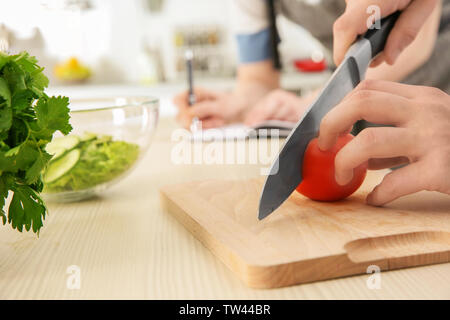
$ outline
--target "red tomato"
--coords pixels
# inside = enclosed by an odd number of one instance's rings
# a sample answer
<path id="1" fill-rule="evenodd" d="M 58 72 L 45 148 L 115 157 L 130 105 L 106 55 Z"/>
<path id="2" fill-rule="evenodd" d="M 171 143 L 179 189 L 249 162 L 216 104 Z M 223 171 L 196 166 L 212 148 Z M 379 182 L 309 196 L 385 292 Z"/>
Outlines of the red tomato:
<path id="1" fill-rule="evenodd" d="M 308 145 L 304 156 L 303 167 L 303 179 L 296 189 L 300 193 L 309 198 L 314 200 L 325 201 L 335 201 L 346 198 L 352 194 L 358 189 L 365 179 L 367 168 L 367 164 L 363 164 L 354 169 L 353 179 L 346 185 L 342 186 L 337 183 L 335 179 L 335 164 L 334 166 L 335 157 L 339 150 L 354 138 L 350 133 L 339 137 L 336 144 L 330 150 L 324 151 L 320 150 L 317 143 L 318 139 L 313 139 Z"/>

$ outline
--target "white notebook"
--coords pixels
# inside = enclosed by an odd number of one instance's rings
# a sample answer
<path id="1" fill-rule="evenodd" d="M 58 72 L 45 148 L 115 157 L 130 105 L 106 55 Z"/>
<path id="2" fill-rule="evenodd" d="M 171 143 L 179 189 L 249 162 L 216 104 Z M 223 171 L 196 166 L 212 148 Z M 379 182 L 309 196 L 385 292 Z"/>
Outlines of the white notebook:
<path id="1" fill-rule="evenodd" d="M 198 130 L 192 133 L 191 140 L 196 141 L 212 141 L 238 139 L 259 138 L 286 138 L 294 127 L 296 123 L 292 122 L 275 120 L 268 120 L 256 126 L 249 127 L 243 124 L 233 124 L 222 127 L 202 130 Z"/>

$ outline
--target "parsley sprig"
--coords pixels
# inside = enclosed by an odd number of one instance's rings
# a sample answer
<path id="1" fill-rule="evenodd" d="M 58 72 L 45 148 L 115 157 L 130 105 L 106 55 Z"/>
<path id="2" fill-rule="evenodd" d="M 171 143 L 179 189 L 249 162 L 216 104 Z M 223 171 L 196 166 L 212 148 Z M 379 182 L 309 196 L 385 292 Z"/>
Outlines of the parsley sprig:
<path id="1" fill-rule="evenodd" d="M 24 52 L 14 55 L 8 55 L 0 52 L 0 214 L 3 224 L 9 223 L 13 228 L 22 232 L 24 228 L 38 234 L 43 224 L 47 209 L 39 194 L 43 188 L 41 172 L 52 157 L 45 151 L 45 147 L 52 139 L 54 132 L 59 131 L 64 134 L 68 134 L 72 128 L 69 122 L 69 101 L 67 97 L 48 97 L 43 90 L 48 86 L 48 79 L 43 73 L 43 68 L 38 66 L 37 59 Z M 8 208 L 7 199 L 10 191 L 12 196 Z"/>

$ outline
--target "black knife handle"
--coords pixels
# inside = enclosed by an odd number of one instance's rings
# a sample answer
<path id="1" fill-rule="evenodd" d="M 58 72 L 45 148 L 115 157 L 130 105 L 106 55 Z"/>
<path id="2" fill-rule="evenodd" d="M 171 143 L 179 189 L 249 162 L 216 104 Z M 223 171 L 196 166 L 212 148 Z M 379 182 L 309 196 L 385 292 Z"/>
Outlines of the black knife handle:
<path id="1" fill-rule="evenodd" d="M 370 41 L 372 52 L 372 59 L 378 54 L 383 51 L 385 45 L 389 34 L 398 18 L 401 12 L 397 11 L 392 14 L 380 20 L 380 29 L 370 29 L 365 33 L 364 37 Z"/>

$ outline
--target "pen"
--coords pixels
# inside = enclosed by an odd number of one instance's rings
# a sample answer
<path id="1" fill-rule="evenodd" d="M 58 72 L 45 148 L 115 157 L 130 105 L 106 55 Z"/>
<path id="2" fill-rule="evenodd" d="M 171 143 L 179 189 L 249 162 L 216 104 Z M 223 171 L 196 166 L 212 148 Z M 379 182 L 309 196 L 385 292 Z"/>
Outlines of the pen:
<path id="1" fill-rule="evenodd" d="M 186 68 L 187 77 L 188 85 L 188 103 L 190 107 L 196 103 L 196 99 L 194 91 L 193 78 L 193 54 L 192 50 L 188 50 L 185 52 Z M 192 132 L 194 132 L 198 130 L 201 124 L 200 120 L 196 117 L 194 117 L 191 124 L 190 128 Z"/>

